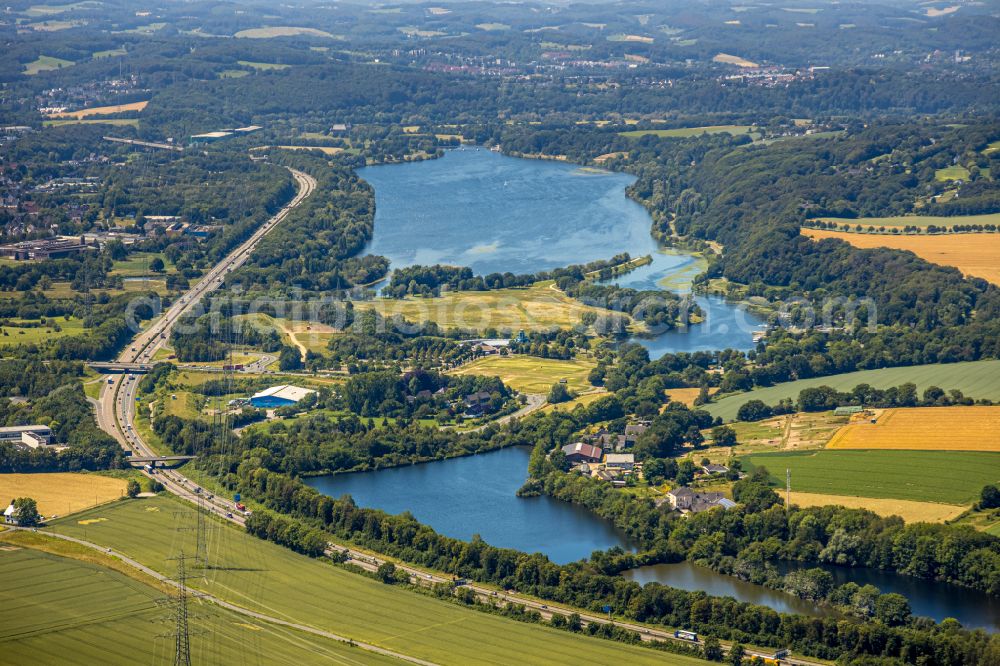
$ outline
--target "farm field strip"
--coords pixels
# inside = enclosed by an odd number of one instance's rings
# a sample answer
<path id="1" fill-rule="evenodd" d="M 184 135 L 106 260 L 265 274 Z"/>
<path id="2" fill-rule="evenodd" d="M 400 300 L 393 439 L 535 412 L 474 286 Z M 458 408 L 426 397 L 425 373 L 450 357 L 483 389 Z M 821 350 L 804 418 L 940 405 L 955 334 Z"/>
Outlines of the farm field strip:
<path id="1" fill-rule="evenodd" d="M 863 234 L 813 229 L 803 229 L 802 234 L 817 241 L 829 238 L 841 239 L 858 248 L 867 249 L 881 247 L 910 251 L 929 262 L 957 268 L 967 275 L 981 278 L 1000 285 L 1000 233 L 938 235 Z"/>
<path id="2" fill-rule="evenodd" d="M 770 473 L 772 484 L 784 488 L 786 468 L 791 471 L 792 490 L 812 493 L 909 500 L 919 502 L 933 502 L 956 505 L 969 505 L 977 498 L 982 487 L 1000 481 L 1000 453 L 955 451 L 824 450 L 811 452 L 766 453 L 752 454 L 742 458 L 747 467 L 765 466 Z"/>
<path id="3" fill-rule="evenodd" d="M 728 396 L 702 407 L 714 415 L 728 421 L 735 419 L 739 407 L 750 400 L 758 399 L 771 406 L 786 398 L 796 400 L 801 389 L 829 386 L 839 391 L 847 391 L 864 382 L 880 390 L 909 382 L 915 383 L 919 393 L 930 386 L 937 386 L 945 390 L 959 389 L 968 397 L 1000 400 L 1000 359 L 947 364 L 930 364 L 860 371 L 793 381 Z"/>
<path id="4" fill-rule="evenodd" d="M 867 422 L 852 423 L 841 428 L 828 443 L 827 448 L 840 450 L 853 449 L 979 451 L 1000 452 L 1000 437 L 996 433 L 1000 432 L 1000 407 L 984 406 L 953 406 L 949 407 L 926 407 L 890 409 L 882 413 L 874 424 Z"/>
<path id="5" fill-rule="evenodd" d="M 906 500 L 809 493 L 792 491 L 791 496 L 791 504 L 806 508 L 818 506 L 838 505 L 853 508 L 867 509 L 881 516 L 900 516 L 905 522 L 942 522 L 956 518 L 967 510 L 968 506 Z"/>
<path id="6" fill-rule="evenodd" d="M 235 529 L 212 522 L 207 534 L 209 558 L 215 568 L 200 571 L 200 578 L 192 578 L 191 585 L 246 608 L 326 630 L 444 664 L 485 663 L 604 664 L 623 660 L 629 664 L 663 663 L 663 653 L 532 625 L 472 611 L 440 600 L 392 587 L 298 554 Z M 178 532 L 174 528 L 194 524 L 195 508 L 171 497 L 162 496 L 110 505 L 52 524 L 52 530 L 111 547 L 165 574 L 173 568 L 167 560 L 181 550 L 193 552 L 195 535 L 192 530 Z M 700 660 L 669 655 L 675 664 L 703 664 Z M 98 518 L 106 520 L 81 526 L 79 520 Z"/>
<path id="7" fill-rule="evenodd" d="M 522 355 L 502 356 L 497 355 L 480 358 L 448 373 L 456 375 L 473 375 L 498 376 L 504 383 L 518 391 L 526 393 L 547 394 L 553 385 L 563 379 L 567 379 L 567 388 L 579 392 L 594 390 L 587 380 L 587 376 L 596 363 L 588 359 L 579 358 L 571 360 L 544 359 L 532 356 Z"/>
<path id="8" fill-rule="evenodd" d="M 7 503 L 10 499 L 18 497 L 30 497 L 36 500 L 39 512 L 44 516 L 63 515 L 82 510 L 123 497 L 127 485 L 125 480 L 91 473 L 0 473 L 0 502 Z"/>
<path id="9" fill-rule="evenodd" d="M 751 126 L 743 125 L 719 125 L 715 126 L 707 126 L 688 128 L 637 130 L 631 130 L 618 133 L 624 137 L 635 138 L 648 135 L 661 137 L 686 138 L 708 134 L 727 133 L 733 135 L 744 134 L 750 131 Z"/>
<path id="10" fill-rule="evenodd" d="M 926 216 L 922 215 L 878 217 L 848 218 L 826 217 L 813 218 L 817 221 L 830 222 L 840 225 L 846 224 L 852 227 L 859 225 L 865 228 L 869 226 L 902 227 L 910 226 L 921 227 L 935 226 L 942 227 L 949 227 L 957 225 L 975 225 L 1000 224 L 1000 213 L 958 216 Z"/>
<path id="11" fill-rule="evenodd" d="M 57 119 L 82 119 L 94 115 L 105 115 L 133 111 L 143 111 L 150 101 L 144 101 L 99 107 L 94 107 L 71 111 L 46 114 L 46 118 Z"/>

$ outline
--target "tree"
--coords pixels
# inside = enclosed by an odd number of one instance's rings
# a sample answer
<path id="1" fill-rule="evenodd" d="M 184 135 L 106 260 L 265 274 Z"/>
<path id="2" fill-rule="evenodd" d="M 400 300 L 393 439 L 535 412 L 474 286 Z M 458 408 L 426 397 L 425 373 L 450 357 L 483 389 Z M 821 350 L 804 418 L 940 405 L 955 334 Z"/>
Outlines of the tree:
<path id="1" fill-rule="evenodd" d="M 1000 489 L 994 485 L 988 485 L 983 487 L 981 492 L 980 507 L 982 509 L 990 509 L 1000 507 Z"/>
<path id="2" fill-rule="evenodd" d="M 129 498 L 134 498 L 141 492 L 141 488 L 139 482 L 134 479 L 130 479 L 127 484 L 126 489 L 126 493 Z"/>
<path id="3" fill-rule="evenodd" d="M 746 653 L 744 646 L 739 642 L 733 644 L 729 652 L 728 659 L 728 663 L 734 666 L 741 666 Z"/>
<path id="4" fill-rule="evenodd" d="M 737 413 L 737 419 L 741 421 L 758 421 L 772 416 L 773 412 L 771 408 L 763 402 L 755 399 L 744 403 L 739 409 Z"/>
<path id="5" fill-rule="evenodd" d="M 302 360 L 298 349 L 288 346 L 282 346 L 279 355 L 279 369 L 283 371 L 288 371 L 301 369 L 302 365 Z"/>
<path id="6" fill-rule="evenodd" d="M 163 261 L 160 257 L 154 257 L 149 264 L 150 270 L 156 273 L 162 273 L 165 269 L 165 265 Z"/>
<path id="7" fill-rule="evenodd" d="M 565 384 L 561 383 L 557 383 L 552 386 L 547 398 L 548 402 L 552 404 L 557 404 L 571 400 L 573 397 Z"/>
<path id="8" fill-rule="evenodd" d="M 892 626 L 899 626 L 907 623 L 911 616 L 911 609 L 908 600 L 902 595 L 895 593 L 889 593 L 879 596 L 875 603 L 875 617 L 886 624 Z"/>
<path id="9" fill-rule="evenodd" d="M 13 499 L 14 512 L 13 517 L 18 525 L 24 527 L 38 525 L 41 521 L 41 516 L 37 509 L 37 504 L 34 499 L 27 497 Z"/>
<path id="10" fill-rule="evenodd" d="M 723 425 L 712 429 L 711 433 L 714 446 L 725 446 L 729 447 L 737 445 L 737 437 L 736 432 L 731 426 Z"/>
<path id="11" fill-rule="evenodd" d="M 382 582 L 388 584 L 392 584 L 397 582 L 396 571 L 395 565 L 391 562 L 383 562 L 378 568 L 376 572 L 376 578 Z"/>
<path id="12" fill-rule="evenodd" d="M 719 640 L 714 637 L 707 637 L 704 642 L 703 653 L 704 658 L 709 661 L 721 662 L 723 658 L 723 652 Z"/>

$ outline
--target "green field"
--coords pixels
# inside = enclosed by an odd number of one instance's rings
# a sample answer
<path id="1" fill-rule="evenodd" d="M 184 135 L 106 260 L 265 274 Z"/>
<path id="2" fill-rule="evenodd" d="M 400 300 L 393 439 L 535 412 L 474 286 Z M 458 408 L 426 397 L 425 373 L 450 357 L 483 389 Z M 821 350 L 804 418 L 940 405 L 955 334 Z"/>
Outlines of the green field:
<path id="1" fill-rule="evenodd" d="M 81 334 L 84 330 L 82 319 L 71 318 L 68 322 L 63 316 L 56 318 L 47 318 L 45 326 L 17 326 L 29 322 L 18 320 L 10 320 L 12 325 L 0 325 L 0 347 L 11 347 L 24 344 L 33 344 L 40 345 L 55 339 L 68 336 Z M 40 323 L 39 319 L 29 323 Z M 59 326 L 59 331 L 55 331 L 55 326 Z"/>
<path id="2" fill-rule="evenodd" d="M 161 590 L 97 564 L 25 548 L 0 551 L 0 607 L 0 661 L 13 664 L 72 663 L 130 664 L 171 662 L 174 651 L 170 607 L 162 602 L 167 597 Z M 291 666 L 315 662 L 323 655 L 330 663 L 397 663 L 390 659 L 340 643 L 257 621 L 207 602 L 190 601 L 191 654 L 193 663 L 231 664 L 237 666 L 248 663 L 286 664 Z"/>
<path id="3" fill-rule="evenodd" d="M 117 118 L 115 119 L 51 119 L 43 121 L 43 126 L 50 127 L 56 127 L 68 125 L 76 125 L 99 124 L 118 126 L 129 126 L 138 127 L 139 119 L 127 119 Z"/>
<path id="4" fill-rule="evenodd" d="M 964 180 L 968 178 L 970 174 L 969 170 L 963 166 L 959 165 L 955 165 L 945 168 L 936 170 L 935 175 L 935 179 L 939 181 Z"/>
<path id="5" fill-rule="evenodd" d="M 651 135 L 660 137 L 687 138 L 707 134 L 728 133 L 732 135 L 744 134 L 750 131 L 751 127 L 744 125 L 719 125 L 717 126 L 708 126 L 689 128 L 634 130 L 619 132 L 620 135 L 631 138 L 637 138 L 642 136 Z"/>
<path id="6" fill-rule="evenodd" d="M 858 218 L 846 218 L 824 217 L 815 219 L 827 222 L 832 222 L 838 225 L 847 225 L 852 228 L 860 224 L 864 229 L 869 226 L 902 227 L 910 226 L 921 227 L 927 227 L 932 225 L 940 227 L 949 227 L 957 225 L 973 225 L 1000 224 L 1000 213 L 959 216 L 901 216 Z"/>
<path id="7" fill-rule="evenodd" d="M 166 275 L 175 271 L 174 265 L 164 253 L 138 252 L 129 255 L 126 259 L 114 262 L 111 273 L 125 277 L 140 277 L 157 275 L 149 269 L 149 265 L 152 260 L 157 257 L 161 259 L 164 263 L 164 271 L 158 275 Z"/>
<path id="8" fill-rule="evenodd" d="M 211 569 L 195 571 L 190 584 L 239 605 L 443 664 L 492 663 L 569 664 L 647 663 L 702 664 L 706 662 L 567 633 L 469 610 L 447 602 L 386 585 L 306 557 L 248 535 L 232 527 L 210 520 L 207 536 Z M 51 529 L 112 547 L 159 571 L 169 573 L 173 567 L 167 560 L 182 549 L 193 553 L 195 532 L 175 529 L 194 525 L 194 508 L 172 497 L 161 497 L 116 503 L 54 522 Z"/>
<path id="9" fill-rule="evenodd" d="M 24 74 L 29 75 L 34 75 L 44 71 L 56 70 L 65 67 L 71 66 L 75 63 L 71 61 L 44 55 L 40 55 L 35 61 L 25 64 Z"/>
<path id="10" fill-rule="evenodd" d="M 792 490 L 799 492 L 895 499 L 963 505 L 973 503 L 984 485 L 1000 482 L 1000 454 L 983 452 L 872 450 L 821 450 L 816 452 L 761 453 L 743 457 L 744 469 L 763 466 L 769 470 L 774 485 L 784 488 L 786 468 L 791 471 Z"/>
<path id="11" fill-rule="evenodd" d="M 104 50 L 95 52 L 91 55 L 93 59 L 99 59 L 103 58 L 124 56 L 127 55 L 127 51 L 123 48 L 118 48 L 116 49 Z"/>
<path id="12" fill-rule="evenodd" d="M 236 78 L 241 78 L 249 75 L 251 73 L 249 71 L 242 69 L 227 69 L 222 71 L 218 73 L 219 78 L 223 79 Z"/>
<path id="13" fill-rule="evenodd" d="M 291 65 L 284 64 L 260 62 L 246 61 L 241 60 L 237 63 L 243 66 L 252 68 L 256 70 L 266 71 L 269 70 L 281 70 L 289 68 Z"/>
<path id="14" fill-rule="evenodd" d="M 866 383 L 876 388 L 883 389 L 909 382 L 916 384 L 919 393 L 932 384 L 946 390 L 959 389 L 966 395 L 976 399 L 985 398 L 1000 401 L 1000 360 L 986 360 L 949 364 L 933 364 L 862 371 L 795 381 L 728 396 L 703 407 L 713 415 L 728 421 L 735 419 L 739 407 L 750 400 L 759 399 L 771 406 L 786 398 L 797 399 L 801 389 L 823 386 L 829 386 L 839 391 L 849 391 L 859 384 Z"/>

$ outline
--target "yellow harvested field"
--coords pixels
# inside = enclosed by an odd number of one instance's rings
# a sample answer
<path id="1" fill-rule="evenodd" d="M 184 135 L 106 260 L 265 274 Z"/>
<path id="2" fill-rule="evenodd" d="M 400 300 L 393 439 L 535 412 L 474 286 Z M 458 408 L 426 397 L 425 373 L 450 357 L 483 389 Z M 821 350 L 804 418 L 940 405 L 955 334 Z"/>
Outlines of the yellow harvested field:
<path id="1" fill-rule="evenodd" d="M 344 148 L 331 146 L 301 146 L 281 145 L 276 148 L 295 151 L 302 150 L 308 151 L 317 150 L 327 155 L 335 155 L 344 151 Z"/>
<path id="2" fill-rule="evenodd" d="M 738 56 L 723 53 L 719 53 L 712 58 L 713 61 L 718 63 L 729 64 L 745 68 L 758 68 L 759 64 L 748 60 Z"/>
<path id="3" fill-rule="evenodd" d="M 540 282 L 530 287 L 481 291 L 457 291 L 447 292 L 438 297 L 409 297 L 402 299 L 377 299 L 371 302 L 357 302 L 354 307 L 358 310 L 374 308 L 384 316 L 402 315 L 406 320 L 417 323 L 434 322 L 443 328 L 467 328 L 481 330 L 488 328 L 531 331 L 558 328 L 570 328 L 581 325 L 584 313 L 591 312 L 599 316 L 608 315 L 624 316 L 600 308 L 589 306 L 569 297 L 550 282 Z"/>
<path id="4" fill-rule="evenodd" d="M 894 499 L 874 498 L 797 492 L 793 491 L 790 496 L 791 503 L 804 508 L 818 506 L 837 505 L 852 508 L 863 508 L 882 516 L 900 516 L 906 522 L 941 522 L 955 518 L 967 510 L 967 506 Z"/>
<path id="5" fill-rule="evenodd" d="M 579 405 L 586 406 L 605 396 L 609 395 L 606 391 L 601 390 L 582 394 L 570 401 L 562 403 L 554 404 L 547 403 L 540 408 L 540 413 L 547 413 L 553 411 L 571 412 Z"/>
<path id="6" fill-rule="evenodd" d="M 1000 284 L 1000 233 L 931 235 L 864 234 L 813 229 L 802 229 L 803 234 L 815 240 L 834 238 L 846 241 L 855 247 L 864 248 L 884 247 L 910 251 L 930 262 L 957 268 L 967 275 L 982 278 L 995 284 Z"/>
<path id="7" fill-rule="evenodd" d="M 127 484 L 125 480 L 87 473 L 48 473 L 26 474 L 0 474 L 0 502 L 5 503 L 16 497 L 31 497 L 37 501 L 39 513 L 46 517 L 74 513 L 122 497 Z"/>
<path id="8" fill-rule="evenodd" d="M 569 390 L 579 392 L 593 390 L 593 386 L 587 381 L 588 374 L 597 363 L 589 359 L 579 358 L 569 360 L 545 359 L 533 356 L 516 354 L 504 356 L 492 355 L 475 360 L 449 372 L 454 375 L 470 375 L 497 376 L 508 386 L 520 392 L 538 394 L 547 394 L 555 383 L 565 378 Z"/>
<path id="9" fill-rule="evenodd" d="M 884 410 L 874 424 L 867 421 L 860 421 L 843 426 L 833 437 L 827 445 L 828 449 L 866 449 L 972 451 L 1000 452 L 1000 407 L 990 406 L 955 406 L 949 407 L 900 408 Z"/>
<path id="10" fill-rule="evenodd" d="M 670 401 L 682 403 L 689 407 L 694 407 L 694 401 L 700 393 L 700 388 L 675 388 L 665 391 Z M 715 393 L 719 390 L 716 386 L 709 388 L 709 396 Z"/>
<path id="11" fill-rule="evenodd" d="M 150 101 L 144 101 L 125 104 L 90 108 L 71 111 L 47 114 L 46 117 L 53 119 L 82 119 L 89 116 L 104 115 L 133 111 L 143 111 Z"/>
<path id="12" fill-rule="evenodd" d="M 238 38 L 263 39 L 267 38 L 282 37 L 305 35 L 318 37 L 333 38 L 332 34 L 315 28 L 278 26 L 273 27 L 263 27 L 244 30 L 237 32 L 234 36 Z"/>

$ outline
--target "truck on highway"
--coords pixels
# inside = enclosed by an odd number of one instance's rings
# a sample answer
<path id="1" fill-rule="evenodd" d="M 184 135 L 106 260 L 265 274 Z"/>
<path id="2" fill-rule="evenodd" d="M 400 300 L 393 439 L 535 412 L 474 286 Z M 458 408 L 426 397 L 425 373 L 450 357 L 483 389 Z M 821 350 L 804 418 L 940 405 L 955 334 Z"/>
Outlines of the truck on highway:
<path id="1" fill-rule="evenodd" d="M 155 469 L 152 465 L 148 464 L 143 465 L 143 470 L 149 474 L 155 474 Z"/>
<path id="2" fill-rule="evenodd" d="M 236 502 L 235 506 L 238 511 L 245 512 L 246 510 L 246 505 L 241 502 Z"/>
<path id="3" fill-rule="evenodd" d="M 694 642 L 698 642 L 698 637 L 697 633 L 689 631 L 683 630 L 676 630 L 674 633 L 674 637 L 678 639 Z"/>

